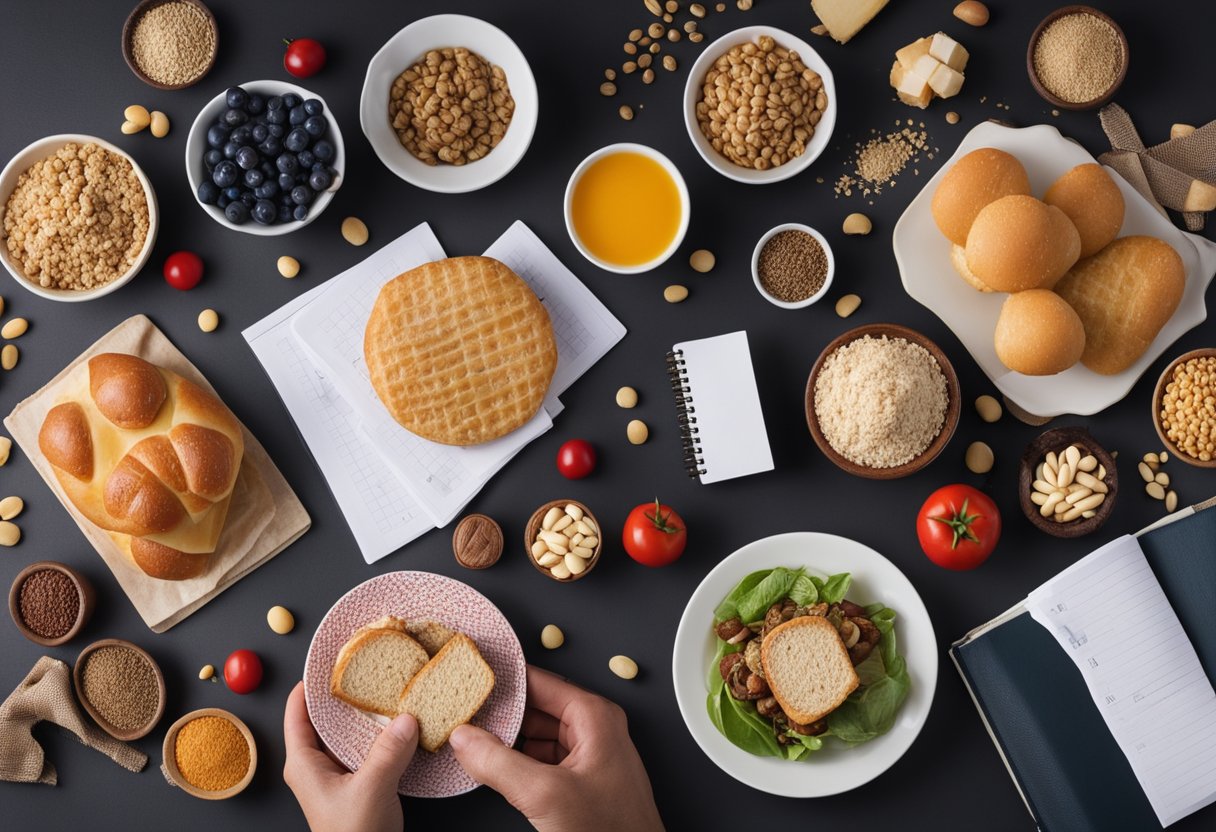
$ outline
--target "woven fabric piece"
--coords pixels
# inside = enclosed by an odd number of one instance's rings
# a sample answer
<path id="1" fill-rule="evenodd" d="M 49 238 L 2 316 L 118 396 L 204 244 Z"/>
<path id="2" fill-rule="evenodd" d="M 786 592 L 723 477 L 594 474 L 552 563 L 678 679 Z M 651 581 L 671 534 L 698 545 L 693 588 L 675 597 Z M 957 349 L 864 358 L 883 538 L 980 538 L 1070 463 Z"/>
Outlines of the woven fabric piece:
<path id="1" fill-rule="evenodd" d="M 102 753 L 132 772 L 142 771 L 149 757 L 129 745 L 114 739 L 88 722 L 79 707 L 72 689 L 71 671 L 66 664 L 49 656 L 41 657 L 29 673 L 0 707 L 0 779 L 15 782 L 33 782 L 56 785 L 57 773 L 53 764 L 46 759 L 44 751 L 31 732 L 37 723 L 47 721 L 57 724 L 72 733 L 81 743 Z"/>
<path id="2" fill-rule="evenodd" d="M 1216 121 L 1210 122 L 1186 136 L 1170 140 L 1152 147 L 1145 147 L 1127 112 L 1117 104 L 1109 104 L 1100 111 L 1101 124 L 1112 146 L 1112 150 L 1099 156 L 1099 161 L 1113 168 L 1147 199 L 1161 210 L 1165 208 L 1181 212 L 1188 231 L 1200 231 L 1204 228 L 1205 214 L 1197 211 L 1184 211 L 1188 196 L 1216 191 Z"/>

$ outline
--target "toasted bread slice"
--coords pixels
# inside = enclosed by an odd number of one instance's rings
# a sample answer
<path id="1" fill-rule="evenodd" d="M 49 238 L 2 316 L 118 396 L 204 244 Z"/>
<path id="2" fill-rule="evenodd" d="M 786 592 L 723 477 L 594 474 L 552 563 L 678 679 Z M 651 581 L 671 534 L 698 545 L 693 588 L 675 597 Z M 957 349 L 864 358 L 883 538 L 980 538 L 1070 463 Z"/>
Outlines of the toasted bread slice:
<path id="1" fill-rule="evenodd" d="M 826 618 L 819 616 L 801 616 L 788 621 L 771 630 L 761 644 L 761 662 L 767 682 L 775 698 L 789 718 L 801 724 L 813 723 L 836 709 L 861 684 L 847 651 L 836 629 Z"/>
<path id="2" fill-rule="evenodd" d="M 461 633 L 455 633 L 431 660 L 411 679 L 400 697 L 398 712 L 413 714 L 420 725 L 420 746 L 434 753 L 443 745 L 456 727 L 471 720 L 488 697 L 495 683 L 494 673 L 482 657 L 473 640 Z"/>
<path id="3" fill-rule="evenodd" d="M 454 631 L 440 623 L 430 620 L 412 621 L 407 626 L 408 632 L 426 651 L 429 656 L 433 657 L 455 635 Z"/>
<path id="4" fill-rule="evenodd" d="M 397 715 L 397 703 L 402 691 L 429 659 L 427 651 L 407 633 L 406 622 L 398 618 L 387 616 L 356 631 L 339 652 L 331 678 L 331 691 L 334 696 L 360 709 L 391 717 Z"/>

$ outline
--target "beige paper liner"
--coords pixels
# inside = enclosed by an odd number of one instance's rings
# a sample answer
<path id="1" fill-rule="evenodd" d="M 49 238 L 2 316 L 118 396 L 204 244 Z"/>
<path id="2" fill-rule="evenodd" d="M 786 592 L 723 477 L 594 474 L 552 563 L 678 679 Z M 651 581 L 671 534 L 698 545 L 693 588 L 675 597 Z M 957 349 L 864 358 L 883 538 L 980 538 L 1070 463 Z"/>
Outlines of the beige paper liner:
<path id="1" fill-rule="evenodd" d="M 181 581 L 169 581 L 152 578 L 139 569 L 108 533 L 87 520 L 66 498 L 51 467 L 38 449 L 38 433 L 48 410 L 59 402 L 61 385 L 75 367 L 98 353 L 113 352 L 133 354 L 174 372 L 212 392 L 216 392 L 200 372 L 145 315 L 132 316 L 97 341 L 41 389 L 17 405 L 4 421 L 11 435 L 103 559 L 148 627 L 154 632 L 164 632 L 192 614 L 224 590 L 286 548 L 311 527 L 310 517 L 261 444 L 242 424 L 245 449 L 225 527 L 206 571 L 198 577 Z"/>

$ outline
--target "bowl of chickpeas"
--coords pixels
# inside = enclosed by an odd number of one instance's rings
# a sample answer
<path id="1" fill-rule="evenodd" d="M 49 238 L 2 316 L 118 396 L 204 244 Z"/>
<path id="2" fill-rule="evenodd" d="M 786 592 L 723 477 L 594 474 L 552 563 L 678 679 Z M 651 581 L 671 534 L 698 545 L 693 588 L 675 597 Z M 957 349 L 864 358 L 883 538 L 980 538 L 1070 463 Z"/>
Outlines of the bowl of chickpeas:
<path id="1" fill-rule="evenodd" d="M 1153 423 L 1159 437 L 1166 448 L 1175 458 L 1191 465 L 1203 468 L 1216 468 L 1216 348 L 1205 348 L 1188 352 L 1171 361 L 1158 380 L 1152 400 Z"/>

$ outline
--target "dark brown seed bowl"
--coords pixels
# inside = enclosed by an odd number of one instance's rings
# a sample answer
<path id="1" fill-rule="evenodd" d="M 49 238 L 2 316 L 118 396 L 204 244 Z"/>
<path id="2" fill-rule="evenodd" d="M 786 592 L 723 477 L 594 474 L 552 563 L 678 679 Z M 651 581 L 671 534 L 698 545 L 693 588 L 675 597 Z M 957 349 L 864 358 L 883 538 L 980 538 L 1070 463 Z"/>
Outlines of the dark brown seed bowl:
<path id="1" fill-rule="evenodd" d="M 901 478 L 921 470 L 940 454 L 954 434 L 960 417 L 961 395 L 957 374 L 943 351 L 932 341 L 917 331 L 895 324 L 877 323 L 858 327 L 842 334 L 827 345 L 814 363 L 808 379 L 805 395 L 805 410 L 808 427 L 815 443 L 829 460 L 846 472 L 864 478 L 884 480 Z M 892 339 L 900 338 L 923 347 L 933 356 L 945 377 L 947 389 L 947 404 L 942 427 L 939 433 L 921 454 L 904 464 L 888 468 L 871 468 L 852 462 L 836 451 L 823 435 L 814 406 L 816 383 L 820 372 L 828 357 L 839 348 L 867 335 L 873 338 L 885 336 Z"/>
<path id="2" fill-rule="evenodd" d="M 1050 535 L 1061 538 L 1075 538 L 1087 535 L 1101 527 L 1112 514 L 1118 493 L 1118 476 L 1115 461 L 1109 452 L 1100 445 L 1086 429 L 1077 427 L 1063 427 L 1046 431 L 1030 443 L 1024 452 L 1020 463 L 1018 480 L 1019 500 L 1024 514 L 1033 525 Z M 1098 508 L 1094 517 L 1067 523 L 1058 523 L 1040 514 L 1040 507 L 1031 502 L 1030 496 L 1036 468 L 1044 459 L 1048 450 L 1057 452 L 1075 444 L 1084 454 L 1092 454 L 1107 471 L 1103 481 L 1109 489 L 1106 499 Z"/>
<path id="3" fill-rule="evenodd" d="M 539 507 L 532 515 L 525 527 L 524 538 L 524 547 L 527 558 L 533 567 L 550 579 L 558 582 L 567 583 L 576 581 L 589 575 L 598 563 L 604 544 L 604 530 L 598 519 L 583 503 L 572 499 L 563 499 L 549 502 Z M 549 569 L 541 566 L 532 555 L 531 548 L 540 530 L 545 515 L 552 507 L 562 508 L 570 504 L 579 507 L 592 522 L 599 533 L 597 545 L 583 572 L 564 579 L 555 577 Z"/>
<path id="4" fill-rule="evenodd" d="M 62 563 L 50 561 L 41 561 L 30 564 L 19 572 L 12 583 L 8 599 L 10 614 L 19 632 L 30 641 L 45 647 L 53 647 L 65 644 L 77 636 L 91 617 L 95 604 L 96 595 L 93 586 L 82 574 Z M 66 575 L 72 582 L 78 593 L 79 605 L 76 621 L 64 635 L 54 639 L 47 639 L 38 635 L 28 628 L 20 613 L 20 590 L 22 585 L 31 574 L 47 569 L 58 571 Z"/>
<path id="5" fill-rule="evenodd" d="M 77 659 L 73 668 L 73 681 L 77 697 L 84 709 L 105 732 L 116 739 L 126 742 L 141 738 L 151 732 L 163 716 L 166 705 L 166 695 L 164 678 L 160 667 L 151 655 L 135 644 L 121 639 L 103 639 L 92 643 L 82 650 Z M 110 723 L 100 714 L 84 695 L 83 684 L 83 675 L 84 663 L 87 656 L 96 650 L 106 646 L 124 647 L 132 650 L 141 655 L 152 666 L 158 690 L 158 702 L 156 710 L 147 724 L 129 731 L 123 731 Z"/>
<path id="6" fill-rule="evenodd" d="M 1099 10 L 1087 5 L 1069 5 L 1057 9 L 1046 16 L 1033 31 L 1027 48 L 1026 67 L 1031 84 L 1040 96 L 1057 108 L 1080 111 L 1098 108 L 1109 102 L 1118 91 L 1125 79 L 1129 62 L 1129 49 L 1127 40 L 1121 27 L 1111 18 Z M 1118 75 L 1109 89 L 1100 96 L 1090 101 L 1082 102 L 1070 102 L 1060 99 L 1045 88 L 1040 81 L 1035 70 L 1034 61 L 1034 54 L 1038 41 L 1047 27 L 1061 17 L 1081 13 L 1089 14 L 1106 22 L 1113 28 L 1121 45 L 1123 58 Z"/>
<path id="7" fill-rule="evenodd" d="M 215 63 L 219 45 L 218 28 L 215 17 L 207 5 L 199 0 L 141 0 L 128 16 L 122 29 L 121 42 L 122 55 L 130 70 L 143 82 L 156 89 L 169 91 L 187 88 L 201 81 L 210 71 Z M 206 66 L 198 76 L 182 84 L 168 85 L 153 80 L 140 69 L 134 58 L 132 48 L 132 39 L 137 21 L 149 10 L 169 2 L 184 2 L 199 9 L 208 20 L 213 36 L 214 47 Z"/>

